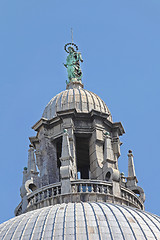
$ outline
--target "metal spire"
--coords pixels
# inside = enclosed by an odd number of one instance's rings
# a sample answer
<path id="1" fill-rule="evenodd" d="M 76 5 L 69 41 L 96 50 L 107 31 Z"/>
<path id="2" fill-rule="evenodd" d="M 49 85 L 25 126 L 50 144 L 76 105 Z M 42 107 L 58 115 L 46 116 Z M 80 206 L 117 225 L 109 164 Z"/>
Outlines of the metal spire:
<path id="1" fill-rule="evenodd" d="M 73 29 L 71 27 L 71 40 L 73 44 Z"/>

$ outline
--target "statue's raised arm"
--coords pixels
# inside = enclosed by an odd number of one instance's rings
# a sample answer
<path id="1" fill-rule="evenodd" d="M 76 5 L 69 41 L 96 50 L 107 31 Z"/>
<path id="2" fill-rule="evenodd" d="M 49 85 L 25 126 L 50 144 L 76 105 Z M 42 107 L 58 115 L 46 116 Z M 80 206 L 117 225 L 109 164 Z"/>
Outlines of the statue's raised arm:
<path id="1" fill-rule="evenodd" d="M 82 56 L 80 52 L 78 52 L 78 56 L 80 61 L 83 62 Z"/>

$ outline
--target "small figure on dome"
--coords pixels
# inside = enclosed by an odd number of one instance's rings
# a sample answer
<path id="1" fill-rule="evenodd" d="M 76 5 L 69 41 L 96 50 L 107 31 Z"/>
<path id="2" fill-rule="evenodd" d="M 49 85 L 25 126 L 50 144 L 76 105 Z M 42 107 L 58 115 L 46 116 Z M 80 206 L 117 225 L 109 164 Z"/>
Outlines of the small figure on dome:
<path id="1" fill-rule="evenodd" d="M 74 43 L 70 43 L 65 45 L 65 51 L 70 54 L 68 55 L 66 60 L 66 64 L 63 65 L 67 68 L 69 82 L 74 81 L 81 81 L 82 76 L 82 72 L 80 66 L 80 61 L 83 62 L 83 60 L 80 52 L 77 52 L 78 48 Z M 69 49 L 66 49 L 67 45 L 72 45 L 67 48 Z M 77 47 L 76 48 L 76 50 L 75 50 L 73 46 Z"/>

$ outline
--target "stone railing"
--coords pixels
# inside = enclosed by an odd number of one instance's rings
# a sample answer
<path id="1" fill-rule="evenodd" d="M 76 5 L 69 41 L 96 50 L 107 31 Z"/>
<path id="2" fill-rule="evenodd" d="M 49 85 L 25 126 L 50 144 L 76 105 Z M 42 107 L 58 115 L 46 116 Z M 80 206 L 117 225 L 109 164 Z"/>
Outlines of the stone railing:
<path id="1" fill-rule="evenodd" d="M 30 208 L 31 210 L 54 204 L 53 199 L 58 196 L 61 195 L 61 183 L 59 182 L 60 183 L 52 184 L 48 185 L 38 189 L 31 193 L 27 196 L 28 204 L 27 208 L 29 212 Z"/>
<path id="2" fill-rule="evenodd" d="M 98 199 L 97 194 L 100 194 L 105 196 L 108 195 L 112 195 L 112 183 L 102 182 L 104 181 L 92 180 L 77 180 L 75 181 L 71 181 L 71 192 L 66 194 L 61 195 L 61 183 L 53 184 L 40 188 L 31 193 L 27 196 L 28 205 L 27 206 L 27 211 L 28 211 L 40 208 L 47 206 L 56 204 L 71 201 L 69 202 L 82 201 L 97 201 Z M 76 194 L 76 199 L 75 197 Z"/>
<path id="3" fill-rule="evenodd" d="M 95 180 L 89 180 L 82 179 L 80 180 L 72 181 L 71 183 L 72 193 L 92 193 L 109 194 L 113 194 L 112 185 L 112 183 L 106 182 Z"/>
<path id="4" fill-rule="evenodd" d="M 14 211 L 15 216 L 17 216 L 21 214 L 22 214 L 22 201 L 21 201 Z"/>
<path id="5" fill-rule="evenodd" d="M 144 206 L 143 202 L 134 192 L 127 188 L 121 187 L 121 197 L 123 200 L 124 201 L 130 206 L 136 207 L 140 209 L 144 210 Z"/>
<path id="6" fill-rule="evenodd" d="M 71 181 L 71 191 L 66 194 L 61 194 L 61 182 L 55 184 L 51 184 L 38 189 L 31 193 L 27 195 L 27 201 L 26 212 L 37 209 L 47 206 L 58 204 L 72 202 L 95 202 L 99 201 L 106 202 L 111 202 L 117 204 L 122 204 L 141 209 L 145 209 L 143 203 L 139 197 L 132 191 L 127 188 L 120 186 L 120 195 L 113 194 L 114 189 L 113 188 L 114 186 L 112 182 L 108 182 L 99 180 L 80 179 L 80 180 Z M 22 214 L 22 203 L 20 203 L 14 212 L 16 216 Z"/>
<path id="7" fill-rule="evenodd" d="M 61 183 L 59 182 L 60 183 L 52 184 L 39 188 L 32 192 L 27 195 L 27 204 L 25 212 L 36 209 L 41 208 L 45 206 L 57 204 L 52 200 L 57 196 L 61 195 Z M 23 213 L 22 208 L 22 200 L 19 205 L 16 208 L 14 212 L 15 214 L 15 216 L 17 216 Z"/>
<path id="8" fill-rule="evenodd" d="M 89 198 L 88 201 L 91 200 L 93 201 L 94 200 L 96 201 L 98 199 L 106 202 L 110 202 L 110 201 L 114 203 L 123 204 L 134 207 L 144 210 L 144 206 L 143 202 L 134 192 L 129 189 L 122 186 L 121 187 L 121 196 L 119 196 L 113 195 L 113 184 L 110 182 L 94 180 L 75 180 L 77 181 L 72 181 L 71 185 L 72 187 L 72 193 L 85 194 L 95 194 L 95 198 Z M 101 195 L 101 197 L 96 196 L 98 195 Z M 84 197 L 83 200 L 85 200 Z"/>

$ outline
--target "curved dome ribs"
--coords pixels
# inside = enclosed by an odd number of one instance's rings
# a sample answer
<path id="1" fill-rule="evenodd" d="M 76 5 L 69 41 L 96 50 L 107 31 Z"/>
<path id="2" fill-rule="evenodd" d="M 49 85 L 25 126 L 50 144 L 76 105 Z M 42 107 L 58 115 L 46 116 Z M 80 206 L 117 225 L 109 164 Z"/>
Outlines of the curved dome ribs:
<path id="1" fill-rule="evenodd" d="M 79 95 L 79 100 L 80 98 L 79 105 L 80 109 L 82 109 L 82 97 L 80 91 L 80 89 L 78 89 Z"/>
<path id="2" fill-rule="evenodd" d="M 130 222 L 121 209 L 119 208 L 115 205 L 113 206 L 118 209 L 125 219 L 125 220 L 128 224 L 130 228 L 135 239 L 136 239 L 136 237 L 134 231 L 134 230 L 131 225 Z"/>
<path id="3" fill-rule="evenodd" d="M 89 91 L 82 88 L 73 88 L 66 90 L 56 95 L 47 105 L 43 113 L 42 117 L 47 119 L 49 120 L 57 116 L 57 112 L 65 111 L 67 110 L 74 109 L 79 113 L 88 113 L 92 111 L 93 110 L 95 110 L 99 112 L 109 114 L 108 118 L 111 122 L 112 120 L 111 113 L 106 105 L 103 100 L 102 100 L 95 94 Z"/>
<path id="4" fill-rule="evenodd" d="M 110 227 L 108 216 L 107 215 L 109 214 L 106 214 L 102 206 L 100 205 L 103 205 L 97 202 L 96 203 L 99 207 L 103 214 L 104 218 L 105 222 L 106 221 L 109 232 L 111 239 L 115 239 L 112 237 L 114 237 L 111 229 L 111 225 Z"/>
<path id="5" fill-rule="evenodd" d="M 87 112 L 91 111 L 90 110 L 89 106 L 90 102 L 87 95 L 87 93 L 83 88 L 82 92 L 83 90 L 86 100 L 86 104 Z M 82 110 L 82 109 L 81 108 L 81 110 Z"/>
<path id="6" fill-rule="evenodd" d="M 93 108 L 94 110 L 96 108 L 95 103 L 93 96 L 89 90 L 88 93 L 89 93 L 92 100 Z"/>
<path id="7" fill-rule="evenodd" d="M 145 239 L 149 240 L 154 239 L 159 239 L 160 230 L 160 219 L 159 217 L 140 210 L 114 204 L 101 202 L 90 203 L 83 202 L 79 203 L 65 203 L 47 207 L 30 212 L 24 214 L 9 220 L 6 223 L 0 224 L 0 239 L 11 239 L 15 240 L 26 239 L 26 237 L 34 239 L 89 239 L 87 240 L 98 239 L 104 240 L 109 239 L 121 239 L 128 240 Z"/>

